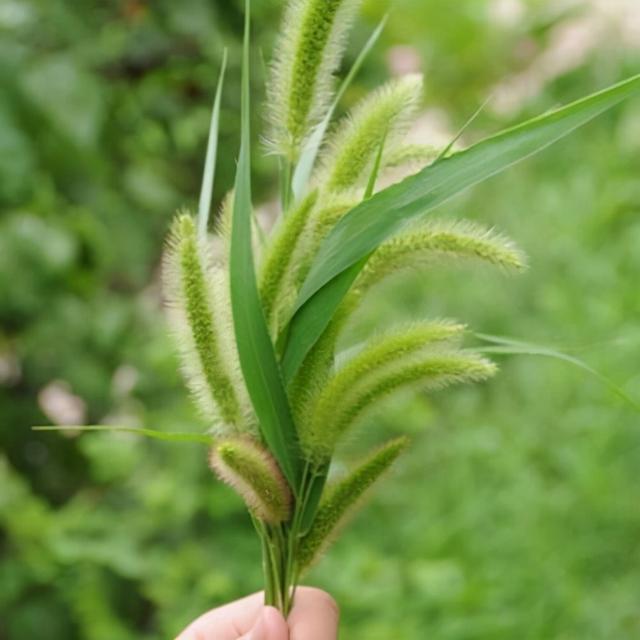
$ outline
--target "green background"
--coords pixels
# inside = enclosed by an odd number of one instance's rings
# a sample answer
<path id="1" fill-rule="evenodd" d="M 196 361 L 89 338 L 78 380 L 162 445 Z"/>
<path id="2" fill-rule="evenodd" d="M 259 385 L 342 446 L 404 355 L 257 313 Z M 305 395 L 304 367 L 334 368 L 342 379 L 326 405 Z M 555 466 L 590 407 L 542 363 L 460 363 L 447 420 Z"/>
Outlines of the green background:
<path id="1" fill-rule="evenodd" d="M 230 73 L 224 96 L 217 201 L 231 185 L 238 141 L 239 37 L 243 17 L 238 0 L 0 0 L 0 639 L 119 640 L 172 637 L 199 612 L 260 588 L 259 548 L 240 500 L 213 480 L 199 445 L 158 443 L 121 435 L 89 434 L 81 437 L 31 432 L 31 425 L 51 422 L 44 390 L 57 389 L 83 407 L 86 422 L 113 420 L 173 431 L 204 429 L 187 400 L 163 318 L 158 276 L 163 240 L 175 209 L 196 204 L 212 96 L 223 46 L 230 47 Z M 554 359 L 500 358 L 502 374 L 488 384 L 433 396 L 404 397 L 373 418 L 345 450 L 345 460 L 393 433 L 410 433 L 413 448 L 307 581 L 329 590 L 341 604 L 345 639 L 430 638 L 434 640 L 622 640 L 640 637 L 640 429 L 637 414 L 594 378 Z M 516 277 L 476 268 L 442 269 L 394 283 L 372 301 L 351 334 L 352 339 L 406 315 L 461 318 L 476 330 L 571 349 L 639 399 L 640 102 L 625 104 L 552 149 L 442 207 L 438 215 L 466 217 L 493 225 L 513 236 L 530 255 L 530 271 Z M 502 83 L 512 99 L 523 86 L 535 88 L 509 111 L 488 108 L 470 130 L 468 141 L 638 72 L 640 50 L 620 35 L 640 12 L 631 2 L 617 0 L 611 25 L 598 13 L 607 3 L 500 0 L 396 0 L 385 36 L 344 102 L 351 104 L 387 77 L 390 47 L 414 46 L 426 75 L 426 107 L 456 130 L 484 99 Z M 273 197 L 275 163 L 259 146 L 260 49 L 268 56 L 282 6 L 278 0 L 254 0 L 256 200 Z M 351 61 L 388 4 L 366 2 L 347 57 Z M 603 29 L 583 35 L 594 19 Z"/>

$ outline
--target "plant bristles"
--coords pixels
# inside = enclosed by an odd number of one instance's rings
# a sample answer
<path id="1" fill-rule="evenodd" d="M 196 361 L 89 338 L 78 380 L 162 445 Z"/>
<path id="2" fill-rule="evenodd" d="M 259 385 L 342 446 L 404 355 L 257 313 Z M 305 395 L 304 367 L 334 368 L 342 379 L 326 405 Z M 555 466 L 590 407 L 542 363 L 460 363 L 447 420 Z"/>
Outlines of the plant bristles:
<path id="1" fill-rule="evenodd" d="M 497 369 L 494 364 L 476 354 L 459 351 L 443 352 L 398 359 L 374 369 L 362 377 L 349 388 L 331 388 L 326 394 L 322 393 L 315 406 L 310 422 L 301 429 L 301 443 L 306 454 L 313 460 L 322 461 L 330 458 L 338 442 L 363 414 L 394 393 L 407 388 L 439 389 L 457 383 L 481 381 L 495 374 Z"/>
<path id="2" fill-rule="evenodd" d="M 360 378 L 371 371 L 401 357 L 416 353 L 438 344 L 450 347 L 458 341 L 466 327 L 449 321 L 423 322 L 399 327 L 370 339 L 364 347 L 331 375 L 331 371 L 335 361 L 335 345 L 342 326 L 338 318 L 338 322 L 333 323 L 309 355 L 301 372 L 295 380 L 291 392 L 293 402 L 302 425 L 307 424 L 312 418 L 317 397 L 321 398 L 343 388 L 347 388 L 357 383 Z"/>
<path id="3" fill-rule="evenodd" d="M 268 111 L 271 124 L 271 143 L 277 152 L 294 161 L 298 158 L 303 144 L 312 129 L 322 119 L 333 95 L 333 74 L 339 66 L 344 49 L 346 38 L 361 0 L 293 0 L 287 7 L 276 50 L 268 93 Z"/>
<path id="4" fill-rule="evenodd" d="M 466 259 L 474 259 L 507 269 L 520 270 L 526 267 L 526 257 L 512 241 L 488 228 L 466 221 L 457 221 L 449 222 L 440 221 L 429 223 L 402 233 L 381 244 L 371 257 L 362 271 L 355 285 L 356 290 L 367 290 L 388 276 L 407 269 L 423 269 L 443 259 L 461 260 Z"/>
<path id="5" fill-rule="evenodd" d="M 348 359 L 336 372 L 325 386 L 323 394 L 329 396 L 343 389 L 349 389 L 365 376 L 389 363 L 405 357 L 419 353 L 428 348 L 445 345 L 450 348 L 455 342 L 459 342 L 462 334 L 465 329 L 464 325 L 443 321 L 416 323 L 395 328 L 384 333 L 370 338 L 357 354 Z"/>
<path id="6" fill-rule="evenodd" d="M 234 438 L 221 441 L 213 447 L 210 454 L 210 465 L 221 480 L 236 490 L 245 501 L 250 510 L 259 518 L 267 523 L 274 524 L 285 521 L 289 518 L 292 499 L 290 490 L 274 459 L 264 447 L 247 438 Z"/>
<path id="7" fill-rule="evenodd" d="M 430 145 L 426 145 L 410 143 L 406 144 L 397 145 L 385 154 L 384 165 L 386 169 L 393 169 L 407 166 L 414 167 L 422 167 L 426 165 L 437 158 L 440 153 L 440 150 Z"/>
<path id="8" fill-rule="evenodd" d="M 198 239 L 193 218 L 187 214 L 182 214 L 174 221 L 164 261 L 164 277 L 168 301 L 168 318 L 179 344 L 183 367 L 188 383 L 203 414 L 212 424 L 217 433 L 230 433 L 251 430 L 247 414 L 239 399 L 237 390 L 243 387 L 239 371 L 234 371 L 232 347 L 235 343 L 229 319 L 225 321 L 222 316 L 227 312 L 228 304 L 215 304 L 214 291 L 221 291 L 222 284 L 210 266 L 211 258 L 204 241 Z"/>
<path id="9" fill-rule="evenodd" d="M 282 284 L 290 266 L 300 238 L 317 199 L 317 193 L 313 192 L 302 201 L 289 215 L 281 218 L 278 225 L 271 235 L 270 240 L 264 256 L 264 260 L 260 274 L 260 292 L 264 313 L 268 323 L 271 327 L 273 316 L 273 310 L 281 292 Z"/>
<path id="10" fill-rule="evenodd" d="M 387 472 L 395 461 L 408 445 L 407 438 L 399 438 L 386 444 L 371 454 L 345 477 L 327 488 L 312 527 L 308 534 L 302 539 L 298 554 L 298 561 L 302 570 L 307 569 L 327 547 L 335 537 L 338 531 L 345 522 L 355 511 L 368 489 Z"/>
<path id="11" fill-rule="evenodd" d="M 382 141 L 385 137 L 389 145 L 393 145 L 405 132 L 420 103 L 423 89 L 422 75 L 412 74 L 388 83 L 363 100 L 335 131 L 322 158 L 319 182 L 330 192 L 346 190 L 362 183 L 367 178 L 367 170 L 373 163 Z"/>

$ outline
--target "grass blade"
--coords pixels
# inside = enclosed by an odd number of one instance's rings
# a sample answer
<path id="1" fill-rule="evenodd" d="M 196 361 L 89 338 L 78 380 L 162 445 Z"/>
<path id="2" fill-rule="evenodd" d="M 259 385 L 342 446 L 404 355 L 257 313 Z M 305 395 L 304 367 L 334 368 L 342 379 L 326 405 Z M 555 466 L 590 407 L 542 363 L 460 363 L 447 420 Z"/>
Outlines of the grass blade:
<path id="1" fill-rule="evenodd" d="M 301 473 L 296 432 L 260 300 L 256 279 L 252 245 L 252 208 L 250 154 L 249 34 L 250 30 L 250 1 L 246 0 L 245 37 L 243 53 L 241 145 L 236 178 L 230 254 L 231 299 L 233 316 L 241 367 L 248 391 L 260 424 L 261 431 L 264 439 L 294 491 L 298 489 Z"/>
<path id="2" fill-rule="evenodd" d="M 336 309 L 354 282 L 369 256 L 367 256 L 359 262 L 340 274 L 332 281 L 331 286 L 323 287 L 316 295 L 313 300 L 313 304 L 306 304 L 297 313 L 292 323 L 286 328 L 281 337 L 282 342 L 286 339 L 287 345 L 281 363 L 283 376 L 286 384 L 293 380 L 295 375 L 315 341 L 324 331 L 330 319 L 317 311 L 321 309 L 332 310 Z M 312 342 L 309 338 L 314 338 Z"/>
<path id="3" fill-rule="evenodd" d="M 478 118 L 492 99 L 492 96 L 489 96 L 463 125 L 458 132 L 449 143 L 439 154 L 434 161 L 434 164 L 440 161 L 450 153 L 454 146 L 460 139 L 468 129 Z"/>
<path id="4" fill-rule="evenodd" d="M 227 63 L 228 50 L 225 47 L 213 106 L 208 141 L 206 157 L 198 211 L 198 232 L 200 237 L 204 237 L 207 231 L 210 214 L 211 205 L 215 175 L 217 152 L 219 133 L 219 124 L 222 92 Z"/>
<path id="5" fill-rule="evenodd" d="M 128 433 L 168 442 L 183 442 L 198 443 L 208 445 L 213 444 L 214 440 L 212 436 L 199 433 L 173 432 L 167 432 L 143 428 L 139 428 L 123 426 L 99 425 L 90 425 L 80 426 L 73 425 L 69 426 L 35 426 L 31 428 L 35 431 L 57 431 L 100 432 L 102 431 Z"/>
<path id="6" fill-rule="evenodd" d="M 357 206 L 338 223 L 321 247 L 298 298 L 285 356 L 288 362 L 300 363 L 327 326 L 343 296 L 357 276 L 363 262 L 378 245 L 396 232 L 407 222 L 427 212 L 465 189 L 494 175 L 545 148 L 624 100 L 640 92 L 640 79 L 639 75 L 550 113 L 543 115 L 484 140 L 471 147 L 427 167 L 415 175 L 378 193 Z M 303 318 L 314 318 L 313 330 L 307 330 Z M 316 295 L 324 289 L 335 289 L 333 294 Z"/>
<path id="7" fill-rule="evenodd" d="M 476 337 L 492 345 L 487 347 L 482 347 L 476 350 L 486 354 L 525 355 L 551 358 L 568 363 L 586 372 L 598 380 L 608 389 L 635 410 L 640 412 L 640 404 L 632 398 L 616 383 L 580 359 L 576 357 L 552 348 L 499 336 L 476 333 Z"/>
<path id="8" fill-rule="evenodd" d="M 386 24 L 388 16 L 385 16 L 371 35 L 355 61 L 348 74 L 342 82 L 330 107 L 321 123 L 316 127 L 305 146 L 295 169 L 292 182 L 292 190 L 296 201 L 301 200 L 308 184 L 321 146 L 336 109 L 340 101 L 356 76 L 370 52 L 380 37 Z"/>
<path id="9" fill-rule="evenodd" d="M 383 154 L 386 140 L 386 133 L 381 141 L 379 147 L 369 179 L 365 190 L 364 197 L 365 200 L 370 198 L 374 193 L 381 167 Z"/>

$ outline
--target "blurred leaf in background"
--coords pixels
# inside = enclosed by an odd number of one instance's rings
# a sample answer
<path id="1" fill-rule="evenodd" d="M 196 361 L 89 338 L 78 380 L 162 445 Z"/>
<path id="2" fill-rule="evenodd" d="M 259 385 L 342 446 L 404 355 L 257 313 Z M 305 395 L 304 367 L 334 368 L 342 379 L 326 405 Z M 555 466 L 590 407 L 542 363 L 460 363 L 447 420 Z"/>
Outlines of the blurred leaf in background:
<path id="1" fill-rule="evenodd" d="M 148 442 L 127 434 L 57 435 L 30 431 L 31 424 L 104 421 L 171 431 L 204 429 L 188 406 L 161 313 L 156 271 L 169 218 L 180 205 L 196 206 L 213 94 L 223 48 L 230 47 L 230 67 L 222 108 L 216 202 L 231 185 L 238 142 L 239 54 L 242 12 L 237 0 L 91 0 L 0 0 L 0 608 L 0 637 L 105 640 L 171 637 L 189 620 L 210 607 L 253 590 L 259 582 L 259 555 L 241 504 L 209 476 L 204 449 L 197 445 Z M 311 577 L 342 603 L 345 637 L 356 640 L 429 637 L 439 640 L 538 638 L 629 640 L 640 635 L 637 595 L 640 578 L 640 433 L 637 416 L 595 381 L 557 361 L 517 358 L 504 359 L 502 375 L 488 386 L 430 400 L 399 401 L 377 417 L 344 452 L 345 459 L 399 426 L 414 433 L 414 451 L 359 521 Z M 461 215 L 506 229 L 532 257 L 528 275 L 496 281 L 475 269 L 392 285 L 365 308 L 344 346 L 357 342 L 362 329 L 403 313 L 466 318 L 475 329 L 581 351 L 579 355 L 640 398 L 637 274 L 640 269 L 640 110 L 635 100 L 552 150 L 446 205 L 438 215 Z M 426 107 L 414 141 L 441 144 L 490 94 L 494 98 L 465 137 L 465 142 L 637 72 L 640 65 L 640 10 L 635 0 L 396 0 L 382 41 L 345 97 L 344 109 L 387 76 L 422 68 L 427 75 Z M 281 8 L 278 0 L 255 0 L 255 54 L 268 53 Z M 258 201 L 274 197 L 273 163 L 256 141 L 254 159 Z M 368 0 L 347 66 L 392 3 Z M 262 73 L 256 73 L 254 104 L 259 105 Z M 254 131 L 264 125 L 256 108 Z"/>

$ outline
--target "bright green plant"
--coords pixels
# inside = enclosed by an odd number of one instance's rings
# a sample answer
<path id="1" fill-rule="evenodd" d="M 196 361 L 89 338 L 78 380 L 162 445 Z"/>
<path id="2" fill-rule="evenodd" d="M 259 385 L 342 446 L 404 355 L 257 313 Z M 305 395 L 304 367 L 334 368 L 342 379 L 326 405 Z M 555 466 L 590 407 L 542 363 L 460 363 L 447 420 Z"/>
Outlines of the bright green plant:
<path id="1" fill-rule="evenodd" d="M 358 3 L 354 0 L 292 0 L 287 8 L 268 87 L 269 149 L 279 157 L 282 212 L 273 230 L 265 239 L 253 215 L 250 167 L 249 4 L 247 0 L 242 86 L 241 143 L 235 186 L 225 203 L 217 230 L 225 249 L 214 255 L 207 230 L 222 77 L 218 87 L 198 220 L 187 213 L 179 213 L 170 235 L 164 269 L 170 321 L 179 343 L 187 382 L 210 428 L 211 469 L 243 497 L 262 543 L 266 601 L 288 612 L 302 573 L 315 562 L 371 486 L 384 475 L 407 446 L 404 438 L 386 443 L 340 479 L 331 478 L 331 462 L 342 441 L 367 415 L 393 394 L 410 389 L 436 390 L 457 383 L 480 382 L 494 375 L 497 367 L 477 351 L 462 347 L 465 326 L 446 320 L 422 320 L 384 329 L 349 352 L 339 353 L 340 338 L 365 297 L 382 281 L 411 269 L 430 269 L 435 262 L 474 260 L 515 272 L 525 267 L 526 259 L 509 239 L 472 223 L 426 220 L 427 213 L 464 189 L 486 179 L 547 146 L 640 90 L 639 76 L 453 153 L 451 146 L 439 152 L 408 143 L 405 136 L 421 101 L 422 85 L 420 76 L 400 78 L 375 91 L 332 129 L 328 128 L 336 105 L 333 80 Z M 393 186 L 379 190 L 376 184 L 388 169 L 418 162 L 425 168 Z M 365 48 L 365 54 L 379 34 L 379 28 Z"/>
<path id="2" fill-rule="evenodd" d="M 241 150 L 235 189 L 223 215 L 226 252 L 215 265 L 208 254 L 206 233 L 196 239 L 196 223 L 185 213 L 176 221 L 170 245 L 166 280 L 173 292 L 173 325 L 182 339 L 186 376 L 219 442 L 213 446 L 212 469 L 244 497 L 263 544 L 267 602 L 287 611 L 301 574 L 316 558 L 371 485 L 379 479 L 405 448 L 403 440 L 388 443 L 340 480 L 327 482 L 333 455 L 343 439 L 367 413 L 392 394 L 408 388 L 436 389 L 456 383 L 482 381 L 496 373 L 494 364 L 460 344 L 465 327 L 451 322 L 422 321 L 386 330 L 343 357 L 338 357 L 338 339 L 363 299 L 378 283 L 407 269 L 428 269 L 435 261 L 473 259 L 516 271 L 526 264 L 522 254 L 507 238 L 469 223 L 424 222 L 424 214 L 459 191 L 536 152 L 640 89 L 638 77 L 454 154 L 447 149 L 437 157 L 404 141 L 420 102 L 423 83 L 418 75 L 395 80 L 364 99 L 325 139 L 314 134 L 326 130 L 326 114 L 332 111 L 332 75 L 340 61 L 345 35 L 357 7 L 353 0 L 295 0 L 289 4 L 276 51 L 268 94 L 270 146 L 280 156 L 282 215 L 262 245 L 254 241 L 249 154 L 249 39 L 245 35 Z M 421 172 L 376 194 L 376 181 L 386 168 L 421 158 L 421 153 L 433 160 Z M 299 165 L 320 154 L 307 183 L 292 189 L 293 176 L 301 173 Z M 230 305 L 233 322 L 225 318 Z"/>

